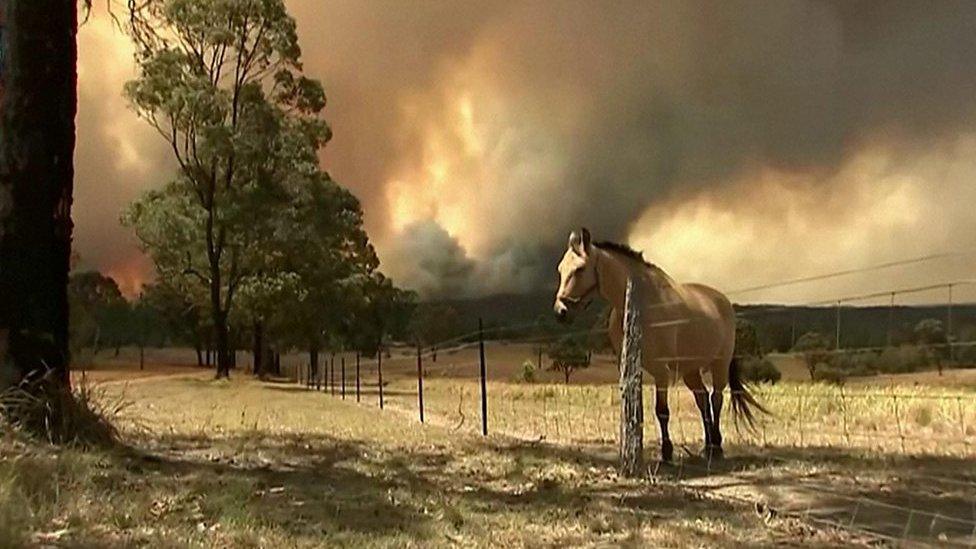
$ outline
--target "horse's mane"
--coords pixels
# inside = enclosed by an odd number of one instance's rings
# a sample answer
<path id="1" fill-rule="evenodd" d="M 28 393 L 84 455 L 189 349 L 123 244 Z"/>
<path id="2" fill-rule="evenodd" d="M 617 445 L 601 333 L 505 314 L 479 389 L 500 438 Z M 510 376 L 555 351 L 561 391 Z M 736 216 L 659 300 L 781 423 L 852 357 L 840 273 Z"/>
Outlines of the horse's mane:
<path id="1" fill-rule="evenodd" d="M 645 259 L 640 251 L 637 251 L 627 245 L 614 242 L 604 241 L 593 242 L 593 245 L 601 249 L 618 253 L 638 262 L 649 268 L 656 269 L 657 267 Z"/>

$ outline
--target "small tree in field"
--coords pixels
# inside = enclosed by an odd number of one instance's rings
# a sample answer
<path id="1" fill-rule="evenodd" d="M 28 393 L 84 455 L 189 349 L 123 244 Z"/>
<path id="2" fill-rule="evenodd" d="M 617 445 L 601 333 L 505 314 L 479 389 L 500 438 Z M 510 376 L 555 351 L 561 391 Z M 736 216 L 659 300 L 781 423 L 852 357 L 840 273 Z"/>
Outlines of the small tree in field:
<path id="1" fill-rule="evenodd" d="M 550 371 L 558 371 L 562 373 L 567 384 L 570 380 L 570 376 L 576 371 L 590 367 L 591 356 L 585 339 L 571 336 L 564 336 L 550 346 L 547 353 L 550 358 L 550 364 L 546 369 Z"/>
<path id="2" fill-rule="evenodd" d="M 829 358 L 829 349 L 831 345 L 830 340 L 825 336 L 817 332 L 809 332 L 802 335 L 797 341 L 793 348 L 794 352 L 802 353 L 806 367 L 812 380 L 816 380 L 816 370 L 819 364 L 825 363 Z"/>
<path id="3" fill-rule="evenodd" d="M 936 364 L 940 377 L 943 373 L 943 360 L 948 354 L 948 338 L 942 322 L 937 319 L 928 318 L 920 321 L 913 329 L 916 344 L 920 346 L 926 358 L 927 362 Z"/>

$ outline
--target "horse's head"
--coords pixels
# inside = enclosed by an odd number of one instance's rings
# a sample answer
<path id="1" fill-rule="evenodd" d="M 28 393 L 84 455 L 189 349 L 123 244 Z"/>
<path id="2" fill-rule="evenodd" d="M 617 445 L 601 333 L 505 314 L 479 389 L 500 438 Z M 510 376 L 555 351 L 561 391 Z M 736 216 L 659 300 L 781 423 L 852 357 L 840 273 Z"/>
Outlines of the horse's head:
<path id="1" fill-rule="evenodd" d="M 568 248 L 558 266 L 560 281 L 554 304 L 554 312 L 560 321 L 569 321 L 572 310 L 587 306 L 599 288 L 596 267 L 596 256 L 593 252 L 590 233 L 587 229 L 583 228 L 578 231 L 574 231 L 569 235 Z"/>

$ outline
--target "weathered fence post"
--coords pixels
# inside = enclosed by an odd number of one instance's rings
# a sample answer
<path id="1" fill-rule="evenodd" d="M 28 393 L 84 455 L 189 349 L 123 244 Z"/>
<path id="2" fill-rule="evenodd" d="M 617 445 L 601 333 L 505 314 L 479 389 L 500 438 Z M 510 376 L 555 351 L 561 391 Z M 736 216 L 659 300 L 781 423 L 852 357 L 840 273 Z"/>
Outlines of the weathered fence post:
<path id="1" fill-rule="evenodd" d="M 418 390 L 418 401 L 420 422 L 424 424 L 424 414 L 423 391 L 423 379 L 422 368 L 421 347 L 418 343 L 417 348 L 417 368 Z"/>
<path id="2" fill-rule="evenodd" d="M 643 473 L 643 416 L 642 393 L 642 360 L 640 312 L 636 295 L 637 291 L 633 279 L 627 279 L 624 321 L 624 338 L 620 361 L 620 392 L 621 398 L 619 467 L 622 475 L 628 477 L 640 477 Z"/>
<path id="3" fill-rule="evenodd" d="M 948 284 L 948 296 L 947 315 L 945 332 L 947 347 L 948 345 L 948 357 L 950 361 L 954 360 L 953 335 L 953 284 Z"/>
<path id="4" fill-rule="evenodd" d="M 357 350 L 356 357 L 356 400 L 358 404 L 360 401 L 360 354 Z"/>
<path id="5" fill-rule="evenodd" d="M 346 382 L 345 357 L 344 355 L 340 357 L 341 368 L 340 375 L 341 373 L 341 378 L 340 382 L 341 386 L 341 397 L 344 401 L 346 394 Z"/>
<path id="6" fill-rule="evenodd" d="M 384 408 L 384 404 L 382 368 L 382 358 L 383 350 L 381 345 L 378 345 L 377 354 L 377 363 L 378 385 L 379 402 L 379 406 L 381 410 Z"/>
<path id="7" fill-rule="evenodd" d="M 488 432 L 487 407 L 486 374 L 486 363 L 484 342 L 483 333 L 483 323 L 481 318 L 479 318 L 479 345 L 480 367 L 481 408 L 482 410 L 482 432 L 483 436 L 487 436 Z"/>
<path id="8" fill-rule="evenodd" d="M 335 367 L 335 355 L 336 354 L 332 353 L 330 358 L 329 373 L 329 377 L 331 389 L 331 395 L 335 397 L 335 391 L 336 389 L 334 376 L 335 370 L 334 365 Z"/>

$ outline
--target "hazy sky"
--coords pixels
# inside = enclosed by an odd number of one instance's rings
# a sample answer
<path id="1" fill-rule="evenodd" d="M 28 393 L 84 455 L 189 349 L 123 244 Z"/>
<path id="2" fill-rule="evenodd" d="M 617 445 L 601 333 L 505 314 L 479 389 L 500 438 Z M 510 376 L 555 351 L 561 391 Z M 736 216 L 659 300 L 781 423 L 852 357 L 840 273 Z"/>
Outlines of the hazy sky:
<path id="1" fill-rule="evenodd" d="M 629 242 L 679 280 L 707 282 L 724 290 L 949 250 L 976 249 L 976 2 L 757 1 L 753 2 L 440 2 L 288 0 L 298 23 L 306 70 L 324 83 L 335 138 L 322 153 L 323 167 L 362 199 L 368 226 L 386 270 L 399 282 L 432 296 L 530 290 L 555 286 L 555 268 L 569 229 L 585 224 L 597 238 Z M 111 272 L 130 290 L 152 273 L 130 234 L 117 223 L 119 211 L 142 191 L 161 184 L 173 169 L 163 142 L 129 111 L 119 91 L 133 73 L 130 48 L 104 15 L 96 13 L 80 32 L 80 93 L 76 196 L 76 246 L 85 265 Z M 741 301 L 809 301 L 976 277 L 973 255 L 734 297 Z M 958 289 L 956 298 L 976 297 L 976 290 Z M 941 301 L 944 296 L 919 294 L 919 301 Z"/>

